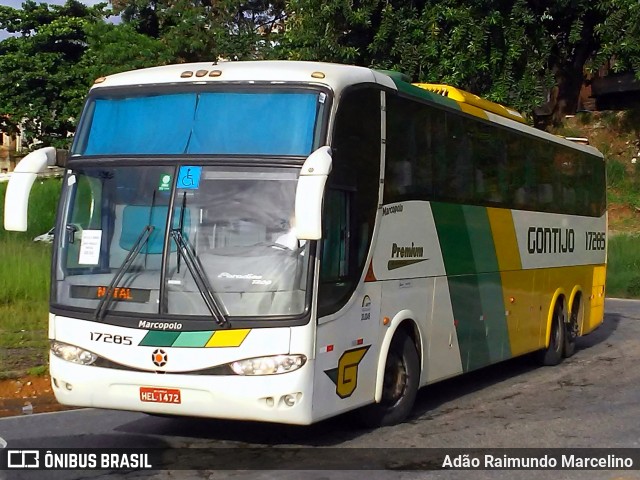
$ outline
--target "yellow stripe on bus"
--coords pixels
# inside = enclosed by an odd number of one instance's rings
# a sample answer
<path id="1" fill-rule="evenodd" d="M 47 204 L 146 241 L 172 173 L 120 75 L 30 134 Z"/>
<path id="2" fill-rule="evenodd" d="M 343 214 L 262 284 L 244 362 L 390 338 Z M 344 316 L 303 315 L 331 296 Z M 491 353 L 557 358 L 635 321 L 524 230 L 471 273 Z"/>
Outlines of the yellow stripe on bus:
<path id="1" fill-rule="evenodd" d="M 521 270 L 521 261 L 512 214 L 510 210 L 493 208 L 487 208 L 488 215 L 500 271 L 515 270 Z"/>
<path id="2" fill-rule="evenodd" d="M 210 348 L 223 347 L 237 347 L 241 345 L 251 330 L 252 329 L 239 329 L 235 330 L 224 330 L 215 331 L 211 338 L 204 347 Z"/>

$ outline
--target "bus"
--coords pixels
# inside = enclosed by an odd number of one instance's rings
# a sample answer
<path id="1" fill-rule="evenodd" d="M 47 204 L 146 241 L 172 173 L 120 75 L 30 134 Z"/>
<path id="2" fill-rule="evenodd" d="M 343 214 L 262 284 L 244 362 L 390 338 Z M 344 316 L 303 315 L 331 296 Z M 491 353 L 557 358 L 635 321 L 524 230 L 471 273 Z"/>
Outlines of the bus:
<path id="1" fill-rule="evenodd" d="M 165 415 L 221 418 L 307 425 L 352 410 L 367 425 L 392 425 L 408 418 L 420 387 L 534 351 L 543 364 L 554 365 L 574 352 L 577 337 L 591 332 L 603 322 L 607 236 L 604 160 L 596 149 L 529 127 L 518 112 L 449 86 L 411 83 L 400 73 L 316 62 L 255 61 L 164 66 L 98 78 L 89 92 L 68 156 L 46 146 L 21 161 L 7 189 L 5 228 L 24 231 L 29 190 L 37 173 L 54 163 L 65 167 L 53 250 L 49 324 L 51 380 L 57 401 L 66 405 L 118 409 Z"/>

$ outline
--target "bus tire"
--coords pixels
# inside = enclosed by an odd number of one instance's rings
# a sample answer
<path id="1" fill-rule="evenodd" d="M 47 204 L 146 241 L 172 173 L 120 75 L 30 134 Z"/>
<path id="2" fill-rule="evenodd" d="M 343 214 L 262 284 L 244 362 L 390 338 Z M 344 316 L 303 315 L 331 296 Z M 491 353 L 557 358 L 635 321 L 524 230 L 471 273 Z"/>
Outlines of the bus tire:
<path id="1" fill-rule="evenodd" d="M 579 331 L 578 321 L 580 310 L 580 299 L 576 298 L 573 303 L 573 307 L 568 321 L 565 325 L 564 354 L 564 358 L 569 358 L 575 353 L 576 345 L 576 341 Z"/>
<path id="2" fill-rule="evenodd" d="M 566 329 L 564 324 L 563 303 L 562 299 L 558 299 L 555 304 L 553 314 L 549 341 L 549 345 L 546 349 L 542 349 L 539 353 L 539 360 L 542 365 L 549 366 L 557 365 L 562 361 L 565 344 L 565 337 Z"/>
<path id="3" fill-rule="evenodd" d="M 408 417 L 413 407 L 419 386 L 420 369 L 418 353 L 412 339 L 406 335 L 402 334 L 394 337 L 391 343 L 385 366 L 381 403 L 375 403 L 357 411 L 359 423 L 368 427 L 374 427 L 394 425 L 402 422 Z"/>

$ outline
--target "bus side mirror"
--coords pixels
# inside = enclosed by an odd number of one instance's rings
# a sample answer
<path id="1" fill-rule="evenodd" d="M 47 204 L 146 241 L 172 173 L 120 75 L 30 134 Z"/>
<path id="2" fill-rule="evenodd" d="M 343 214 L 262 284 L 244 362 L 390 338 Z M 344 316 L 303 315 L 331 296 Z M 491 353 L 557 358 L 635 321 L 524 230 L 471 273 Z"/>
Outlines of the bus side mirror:
<path id="1" fill-rule="evenodd" d="M 322 207 L 325 185 L 332 166 L 331 147 L 323 146 L 311 153 L 304 163 L 298 181 L 295 200 L 295 229 L 296 237 L 301 240 L 319 240 L 322 236 Z"/>
<path id="2" fill-rule="evenodd" d="M 66 169 L 68 156 L 69 156 L 69 151 L 64 149 L 56 149 L 56 154 L 55 165 L 59 167 L 64 168 Z"/>
<path id="3" fill-rule="evenodd" d="M 44 172 L 48 166 L 56 166 L 57 154 L 55 147 L 45 147 L 30 153 L 19 162 L 11 175 L 7 188 L 5 197 L 4 220 L 4 229 L 12 231 L 27 231 L 27 216 L 29 195 L 33 184 L 36 179 L 38 174 Z"/>

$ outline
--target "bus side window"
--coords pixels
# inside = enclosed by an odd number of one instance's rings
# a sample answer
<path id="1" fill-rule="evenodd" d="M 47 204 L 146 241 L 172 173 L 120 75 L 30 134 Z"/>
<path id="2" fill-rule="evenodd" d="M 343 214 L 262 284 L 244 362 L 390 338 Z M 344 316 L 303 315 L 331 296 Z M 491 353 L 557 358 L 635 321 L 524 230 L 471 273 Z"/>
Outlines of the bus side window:
<path id="1" fill-rule="evenodd" d="M 338 283 L 345 279 L 347 274 L 348 250 L 349 246 L 348 237 L 349 228 L 348 221 L 349 200 L 347 192 L 333 189 L 330 189 L 326 192 L 324 201 L 325 205 L 323 220 L 322 257 L 320 275 L 320 282 L 323 283 L 327 282 Z"/>

